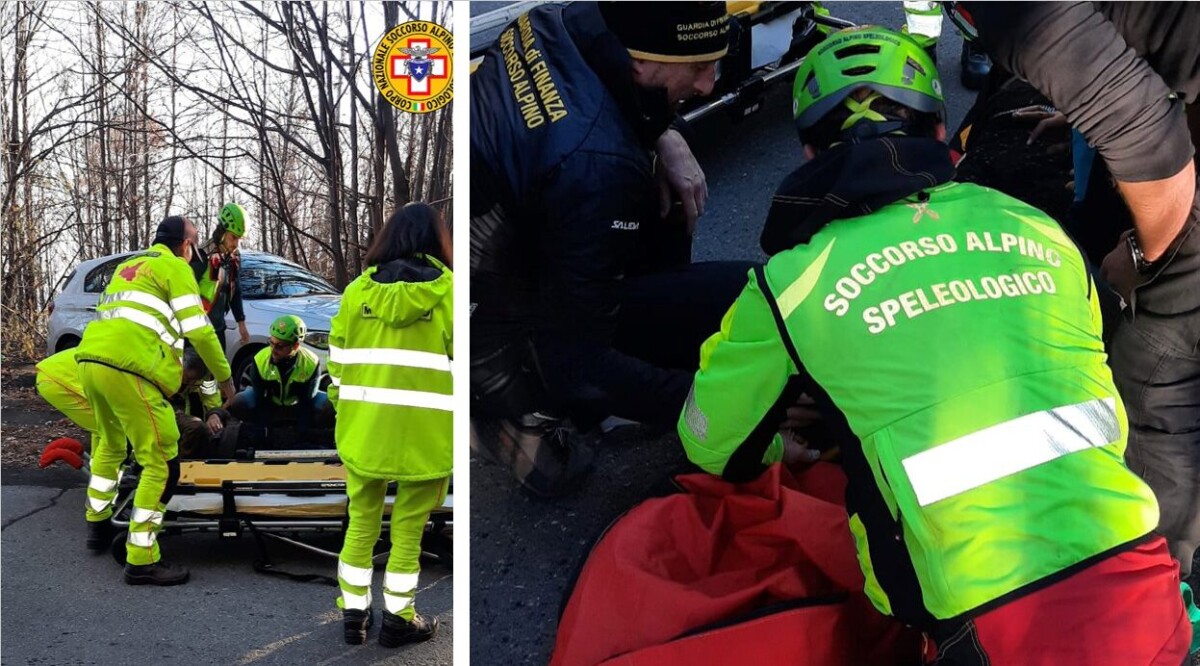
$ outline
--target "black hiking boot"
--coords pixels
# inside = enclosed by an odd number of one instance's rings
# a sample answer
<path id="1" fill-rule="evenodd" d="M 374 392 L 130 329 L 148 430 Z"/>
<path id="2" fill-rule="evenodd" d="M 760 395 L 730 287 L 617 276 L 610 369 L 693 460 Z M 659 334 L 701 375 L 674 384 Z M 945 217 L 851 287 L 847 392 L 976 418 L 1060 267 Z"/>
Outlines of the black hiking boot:
<path id="1" fill-rule="evenodd" d="M 419 614 L 415 614 L 412 621 L 408 621 L 394 614 L 384 611 L 382 627 L 379 636 L 379 644 L 384 647 L 394 648 L 403 644 L 420 642 L 428 640 L 435 636 L 438 626 L 438 621 L 435 617 L 431 620 Z"/>
<path id="2" fill-rule="evenodd" d="M 517 420 L 503 419 L 496 421 L 473 420 L 471 447 L 492 461 L 506 467 L 527 492 L 541 498 L 558 498 L 576 489 L 590 470 L 594 454 L 581 435 L 568 426 L 561 420 L 534 413 L 523 416 Z"/>
<path id="3" fill-rule="evenodd" d="M 190 573 L 185 567 L 160 561 L 149 565 L 140 565 L 126 564 L 124 570 L 124 579 L 127 584 L 134 585 L 144 585 L 169 586 L 182 584 L 188 581 Z"/>
<path id="4" fill-rule="evenodd" d="M 373 624 L 373 614 L 370 610 L 350 609 L 343 609 L 344 640 L 346 644 L 357 645 L 365 643 L 369 627 Z"/>
<path id="5" fill-rule="evenodd" d="M 101 553 L 108 550 L 114 537 L 114 529 L 109 519 L 104 519 L 100 521 L 87 521 L 87 527 L 86 548 L 94 553 Z"/>

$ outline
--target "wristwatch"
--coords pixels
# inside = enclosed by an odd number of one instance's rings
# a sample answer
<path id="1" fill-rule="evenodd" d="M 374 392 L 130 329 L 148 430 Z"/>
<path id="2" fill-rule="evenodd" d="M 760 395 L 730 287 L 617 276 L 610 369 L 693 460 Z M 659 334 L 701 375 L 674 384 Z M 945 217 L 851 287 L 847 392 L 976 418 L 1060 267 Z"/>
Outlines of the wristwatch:
<path id="1" fill-rule="evenodd" d="M 1135 269 L 1140 274 L 1147 274 L 1154 270 L 1155 266 L 1155 262 L 1147 261 L 1144 256 L 1143 252 L 1138 243 L 1135 233 L 1130 233 L 1127 237 L 1127 242 Z"/>

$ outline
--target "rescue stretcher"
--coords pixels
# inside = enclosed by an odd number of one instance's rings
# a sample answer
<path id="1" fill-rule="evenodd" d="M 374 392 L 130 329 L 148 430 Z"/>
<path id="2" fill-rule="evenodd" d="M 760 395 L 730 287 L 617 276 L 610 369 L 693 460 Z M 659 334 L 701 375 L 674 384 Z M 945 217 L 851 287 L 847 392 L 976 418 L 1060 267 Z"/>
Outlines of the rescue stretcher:
<path id="1" fill-rule="evenodd" d="M 348 520 L 345 470 L 335 449 L 299 450 L 239 451 L 239 458 L 183 460 L 180 465 L 180 479 L 165 512 L 161 534 L 214 533 L 221 539 L 237 539 L 249 531 L 259 548 L 260 559 L 254 563 L 256 571 L 303 580 L 319 580 L 336 585 L 333 577 L 291 574 L 274 568 L 265 545 L 270 540 L 335 559 L 340 554 L 310 542 L 311 537 L 344 533 Z M 114 560 L 123 565 L 133 499 L 138 480 L 138 467 L 128 460 L 122 468 L 111 521 L 116 530 L 111 549 Z M 452 559 L 453 483 L 442 505 L 431 514 L 422 541 L 422 556 L 448 565 Z M 42 468 L 60 461 L 90 476 L 90 458 L 78 441 L 61 439 L 51 443 L 42 454 Z M 389 484 L 384 510 L 381 535 L 386 534 L 397 484 Z M 377 564 L 387 561 L 387 547 L 375 556 Z"/>

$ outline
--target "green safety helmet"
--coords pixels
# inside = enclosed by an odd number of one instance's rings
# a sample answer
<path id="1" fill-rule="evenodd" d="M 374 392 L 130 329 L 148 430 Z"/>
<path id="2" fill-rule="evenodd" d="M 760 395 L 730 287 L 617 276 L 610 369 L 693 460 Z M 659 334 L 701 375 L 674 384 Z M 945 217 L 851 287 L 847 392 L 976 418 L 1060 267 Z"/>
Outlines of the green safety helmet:
<path id="1" fill-rule="evenodd" d="M 245 235 L 245 213 L 243 208 L 239 204 L 233 203 L 227 203 L 222 208 L 219 214 L 219 221 L 222 228 L 240 238 Z"/>
<path id="2" fill-rule="evenodd" d="M 285 315 L 276 319 L 272 324 L 269 331 L 270 336 L 279 340 L 290 342 L 302 342 L 306 334 L 306 326 L 303 320 L 299 317 L 295 315 Z"/>
<path id="3" fill-rule="evenodd" d="M 936 114 L 940 121 L 945 117 L 943 93 L 936 66 L 927 52 L 909 36 L 876 26 L 866 26 L 841 30 L 831 35 L 811 51 L 798 69 L 793 90 L 793 117 L 797 129 L 802 132 L 812 127 L 841 103 L 851 108 L 852 114 L 842 129 L 848 130 L 864 120 L 881 124 L 893 120 L 870 108 L 871 100 L 879 95 L 920 112 Z M 878 94 L 860 102 L 849 96 L 861 87 Z"/>

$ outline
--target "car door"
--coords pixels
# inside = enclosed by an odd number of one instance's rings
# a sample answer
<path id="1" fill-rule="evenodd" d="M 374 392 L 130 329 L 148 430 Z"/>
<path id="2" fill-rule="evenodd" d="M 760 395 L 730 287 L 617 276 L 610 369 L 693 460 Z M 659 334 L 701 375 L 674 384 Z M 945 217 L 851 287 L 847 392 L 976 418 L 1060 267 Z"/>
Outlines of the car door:
<path id="1" fill-rule="evenodd" d="M 56 352 L 77 345 L 87 324 L 96 318 L 96 307 L 117 266 L 130 255 L 120 255 L 103 262 L 87 270 L 85 274 L 74 278 L 55 301 L 51 335 Z"/>

